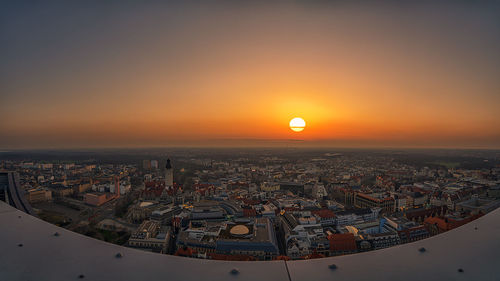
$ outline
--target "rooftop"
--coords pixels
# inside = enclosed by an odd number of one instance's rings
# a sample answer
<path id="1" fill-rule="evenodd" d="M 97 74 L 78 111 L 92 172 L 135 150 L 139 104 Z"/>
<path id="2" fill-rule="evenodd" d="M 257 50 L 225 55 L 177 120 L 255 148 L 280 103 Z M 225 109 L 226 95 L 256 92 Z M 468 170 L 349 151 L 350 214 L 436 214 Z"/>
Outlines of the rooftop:
<path id="1" fill-rule="evenodd" d="M 75 280 L 82 276 L 87 280 L 165 280 L 167 275 L 169 280 L 197 281 L 201 279 L 226 281 L 227 280 L 293 281 L 308 280 L 411 280 L 497 280 L 500 273 L 500 239 L 500 208 L 472 222 L 451 231 L 420 241 L 380 250 L 350 255 L 311 260 L 291 261 L 248 262 L 204 260 L 157 254 L 119 246 L 90 238 L 50 224 L 0 202 L 0 224 L 5 226 L 0 233 L 0 276 L 0 280 Z M 425 248 L 426 252 L 420 252 L 419 248 Z M 121 254 L 121 258 L 117 258 L 117 253 Z"/>
<path id="2" fill-rule="evenodd" d="M 230 229 L 230 233 L 233 235 L 245 235 L 249 233 L 249 228 L 247 226 L 243 225 L 236 225 Z"/>

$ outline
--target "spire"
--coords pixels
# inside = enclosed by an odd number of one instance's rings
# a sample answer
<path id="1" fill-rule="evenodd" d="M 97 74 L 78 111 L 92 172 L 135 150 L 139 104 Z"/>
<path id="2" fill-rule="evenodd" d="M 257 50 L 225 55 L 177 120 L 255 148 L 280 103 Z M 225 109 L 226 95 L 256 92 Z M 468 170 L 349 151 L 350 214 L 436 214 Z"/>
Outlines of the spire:
<path id="1" fill-rule="evenodd" d="M 167 159 L 166 168 L 167 169 L 171 169 L 172 167 L 170 161 L 170 159 Z"/>

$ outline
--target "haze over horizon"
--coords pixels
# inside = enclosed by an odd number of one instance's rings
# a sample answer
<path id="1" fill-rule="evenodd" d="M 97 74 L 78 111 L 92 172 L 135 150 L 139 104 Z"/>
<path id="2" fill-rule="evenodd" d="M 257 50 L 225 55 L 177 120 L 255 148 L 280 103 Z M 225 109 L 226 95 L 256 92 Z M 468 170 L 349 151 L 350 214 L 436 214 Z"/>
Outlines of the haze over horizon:
<path id="1" fill-rule="evenodd" d="M 278 146 L 391 147 L 500 148 L 500 3 L 496 2 L 390 2 L 367 3 L 285 2 L 188 2 L 174 3 L 121 1 L 49 2 L 28 2 L 4 1 L 0 5 L 0 149 L 189 146 Z M 301 117 L 308 123 L 304 131 L 297 133 L 289 129 L 288 122 L 295 117 Z"/>

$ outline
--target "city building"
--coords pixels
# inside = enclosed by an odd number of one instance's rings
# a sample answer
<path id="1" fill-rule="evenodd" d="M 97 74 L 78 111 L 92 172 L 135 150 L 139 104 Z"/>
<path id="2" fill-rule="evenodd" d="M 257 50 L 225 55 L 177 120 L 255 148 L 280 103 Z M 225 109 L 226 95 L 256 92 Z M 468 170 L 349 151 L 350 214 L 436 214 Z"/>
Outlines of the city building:
<path id="1" fill-rule="evenodd" d="M 45 188 L 34 188 L 28 190 L 25 195 L 28 202 L 33 203 L 44 202 L 52 200 L 52 192 L 49 190 Z"/>
<path id="2" fill-rule="evenodd" d="M 330 255 L 340 255 L 349 254 L 357 252 L 357 245 L 355 237 L 353 233 L 336 233 L 328 235 Z"/>
<path id="3" fill-rule="evenodd" d="M 500 200 L 494 200 L 486 198 L 482 198 L 474 197 L 470 199 L 462 202 L 457 203 L 455 207 L 456 211 L 463 212 L 469 212 L 473 214 L 485 214 L 492 211 L 497 208 L 500 207 Z"/>
<path id="4" fill-rule="evenodd" d="M 284 212 L 280 217 L 280 223 L 284 232 L 284 236 L 287 256 L 293 259 L 297 259 L 305 257 L 314 253 L 325 256 L 329 256 L 329 241 L 323 228 L 313 215 L 312 217 L 309 212 L 293 214 L 289 212 Z"/>
<path id="5" fill-rule="evenodd" d="M 354 199 L 354 206 L 358 208 L 381 208 L 382 212 L 385 212 L 390 213 L 394 211 L 395 204 L 394 203 L 394 198 L 388 197 L 380 198 L 376 198 L 372 196 L 362 193 L 356 193 Z"/>
<path id="6" fill-rule="evenodd" d="M 196 220 L 218 219 L 220 219 L 224 218 L 224 211 L 220 206 L 216 205 L 206 204 L 202 204 L 204 205 L 199 205 L 194 207 L 191 212 L 191 219 Z"/>
<path id="7" fill-rule="evenodd" d="M 263 182 L 260 187 L 260 190 L 265 192 L 269 192 L 276 191 L 280 190 L 280 184 L 272 182 Z"/>
<path id="8" fill-rule="evenodd" d="M 181 213 L 182 209 L 180 207 L 176 206 L 168 206 L 168 207 L 160 209 L 153 210 L 150 214 L 150 219 L 154 221 L 158 222 L 164 225 L 168 224 L 172 219 L 172 218 Z"/>
<path id="9" fill-rule="evenodd" d="M 463 225 L 472 221 L 484 215 L 480 213 L 478 214 L 471 215 L 449 214 L 445 216 L 437 217 L 427 217 L 423 223 L 426 227 L 431 235 L 439 234 L 453 229 Z"/>
<path id="10" fill-rule="evenodd" d="M 144 250 L 162 253 L 166 253 L 170 237 L 169 228 L 167 227 L 161 227 L 160 223 L 153 221 L 148 220 L 143 222 L 135 232 L 133 232 L 127 244 L 130 247 L 136 248 Z"/>
<path id="11" fill-rule="evenodd" d="M 364 222 L 342 227 L 338 229 L 343 233 L 350 233 L 354 235 L 358 244 L 359 244 L 358 249 L 363 250 L 374 250 L 378 249 L 385 248 L 397 245 L 401 243 L 398 233 L 393 229 L 386 224 L 387 220 L 383 218 L 382 219 L 368 222 Z"/>
<path id="12" fill-rule="evenodd" d="M 165 168 L 165 190 L 166 188 L 168 190 L 173 189 L 174 184 L 173 177 L 173 169 L 169 158 L 167 160 Z"/>
<path id="13" fill-rule="evenodd" d="M 84 202 L 89 205 L 94 206 L 100 206 L 116 198 L 116 196 L 112 194 L 108 193 L 99 193 L 95 192 L 97 193 L 86 193 L 84 198 Z"/>
<path id="14" fill-rule="evenodd" d="M 254 219 L 240 219 L 228 222 L 225 228 L 223 228 L 216 242 L 216 250 L 218 254 L 241 255 L 248 255 L 260 260 L 271 260 L 279 255 L 279 251 L 273 226 L 268 218 L 258 218 Z"/>
<path id="15" fill-rule="evenodd" d="M 250 257 L 257 260 L 271 260 L 279 255 L 279 251 L 273 226 L 268 218 L 257 218 L 255 219 L 236 219 L 229 221 L 222 222 L 195 221 L 191 221 L 189 227 L 181 231 L 178 236 L 177 243 L 177 250 L 184 253 L 190 249 L 193 256 L 201 258 L 214 258 L 221 259 L 224 257 L 229 258 L 229 256 Z"/>
<path id="16" fill-rule="evenodd" d="M 160 207 L 159 202 L 155 201 L 139 201 L 131 206 L 128 211 L 126 217 L 129 222 L 137 223 L 141 223 L 145 220 L 152 216 L 152 213 Z"/>
<path id="17" fill-rule="evenodd" d="M 371 221 L 376 220 L 379 216 L 381 208 L 365 208 L 361 209 L 354 209 L 341 211 L 335 213 L 336 218 L 336 222 L 338 226 L 350 225 L 354 224 L 358 222 Z"/>

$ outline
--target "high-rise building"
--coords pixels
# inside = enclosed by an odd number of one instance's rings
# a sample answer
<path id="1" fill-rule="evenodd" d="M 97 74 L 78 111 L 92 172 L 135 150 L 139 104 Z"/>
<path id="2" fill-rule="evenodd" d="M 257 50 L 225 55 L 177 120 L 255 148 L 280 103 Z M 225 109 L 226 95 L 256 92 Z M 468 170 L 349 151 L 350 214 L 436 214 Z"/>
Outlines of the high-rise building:
<path id="1" fill-rule="evenodd" d="M 170 160 L 171 159 L 167 159 L 165 175 L 165 189 L 172 189 L 173 187 L 173 171 Z"/>

